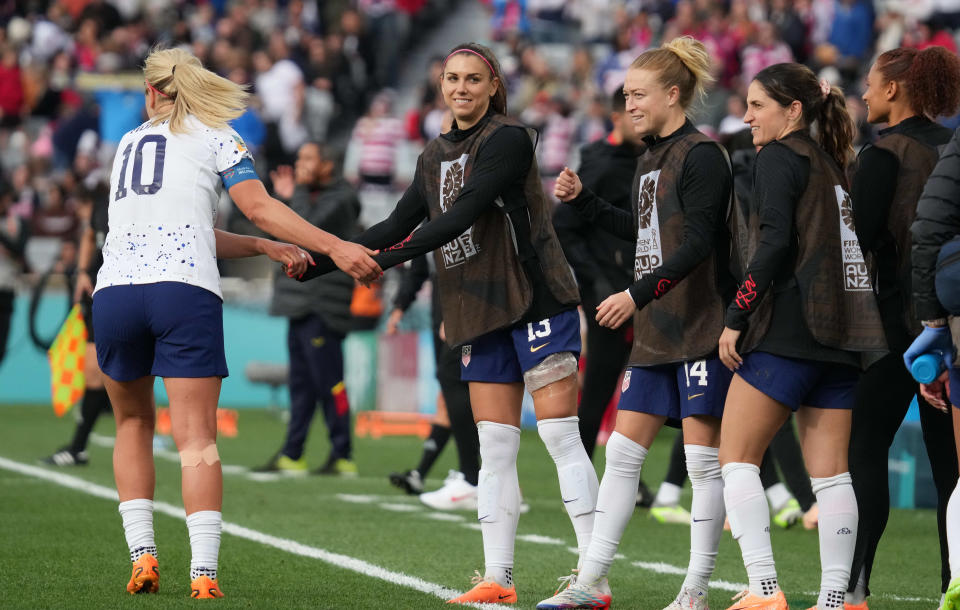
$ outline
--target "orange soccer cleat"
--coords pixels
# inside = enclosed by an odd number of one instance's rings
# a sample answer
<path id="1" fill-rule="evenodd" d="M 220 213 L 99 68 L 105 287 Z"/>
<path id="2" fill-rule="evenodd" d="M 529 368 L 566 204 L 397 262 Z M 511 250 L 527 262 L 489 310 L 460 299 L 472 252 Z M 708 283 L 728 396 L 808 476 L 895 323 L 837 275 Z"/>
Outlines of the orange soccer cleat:
<path id="1" fill-rule="evenodd" d="M 726 610 L 788 610 L 788 605 L 784 593 L 780 590 L 774 595 L 766 597 L 757 596 L 748 591 L 744 591 L 738 595 L 734 597 L 735 603 Z"/>
<path id="2" fill-rule="evenodd" d="M 211 579 L 205 575 L 201 575 L 192 581 L 191 586 L 191 598 L 204 599 L 222 598 L 224 596 L 220 589 L 216 580 Z"/>
<path id="3" fill-rule="evenodd" d="M 516 603 L 517 597 L 515 586 L 507 588 L 502 586 L 492 579 L 488 580 L 484 579 L 478 574 L 470 581 L 476 585 L 468 592 L 447 601 L 451 604 L 480 603 L 506 603 L 511 604 Z"/>
<path id="4" fill-rule="evenodd" d="M 159 568 L 157 559 L 152 555 L 148 553 L 140 556 L 137 560 L 133 562 L 131 578 L 126 588 L 130 594 L 149 593 L 157 593 L 159 590 Z"/>

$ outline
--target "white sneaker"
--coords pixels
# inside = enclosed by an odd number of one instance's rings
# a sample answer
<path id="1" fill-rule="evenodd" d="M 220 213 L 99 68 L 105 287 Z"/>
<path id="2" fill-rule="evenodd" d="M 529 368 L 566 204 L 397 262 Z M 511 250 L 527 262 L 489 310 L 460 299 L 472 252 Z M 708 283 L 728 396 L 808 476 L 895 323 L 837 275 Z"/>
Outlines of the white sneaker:
<path id="1" fill-rule="evenodd" d="M 707 595 L 697 590 L 687 588 L 683 588 L 675 600 L 663 610 L 709 610 L 707 600 Z"/>
<path id="2" fill-rule="evenodd" d="M 451 470 L 442 487 L 436 491 L 424 493 L 419 496 L 421 502 L 434 509 L 439 510 L 477 510 L 477 487 L 468 483 L 461 472 Z"/>

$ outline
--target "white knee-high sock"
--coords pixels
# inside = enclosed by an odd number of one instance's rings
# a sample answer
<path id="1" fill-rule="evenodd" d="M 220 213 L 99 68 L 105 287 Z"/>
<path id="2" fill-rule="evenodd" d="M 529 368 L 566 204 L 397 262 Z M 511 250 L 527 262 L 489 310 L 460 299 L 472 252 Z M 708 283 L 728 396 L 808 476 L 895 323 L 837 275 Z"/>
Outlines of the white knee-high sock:
<path id="1" fill-rule="evenodd" d="M 725 514 L 722 471 L 718 459 L 719 450 L 712 447 L 684 444 L 688 472 L 693 492 L 691 511 L 692 516 L 690 544 L 690 561 L 683 587 L 706 594 L 715 565 Z"/>
<path id="2" fill-rule="evenodd" d="M 584 448 L 579 430 L 579 417 L 571 417 L 540 420 L 537 424 L 539 434 L 556 465 L 561 493 L 563 502 L 574 528 L 580 553 L 578 565 L 582 564 L 594 527 L 594 511 L 596 507 L 599 483 L 594 467 Z"/>
<path id="3" fill-rule="evenodd" d="M 960 483 L 958 483 L 952 493 L 948 502 L 946 515 L 947 523 L 946 527 L 949 553 L 949 563 L 951 574 L 951 579 L 960 578 Z"/>
<path id="4" fill-rule="evenodd" d="M 769 508 L 760 478 L 758 466 L 747 463 L 728 463 L 722 467 L 725 505 L 733 536 L 740 546 L 748 577 L 750 591 L 755 595 L 766 597 L 776 594 L 779 590 L 770 537 L 770 521 Z"/>
<path id="5" fill-rule="evenodd" d="M 153 516 L 153 499 L 135 499 L 119 503 L 119 511 L 122 519 L 125 535 L 132 561 L 136 561 L 141 555 L 148 553 L 156 557 L 157 551 L 154 537 Z"/>
<path id="6" fill-rule="evenodd" d="M 641 469 L 648 452 L 646 448 L 617 432 L 613 432 L 606 445 L 606 465 L 598 496 L 593 534 L 577 578 L 591 584 L 606 575 L 612 563 L 625 528 L 634 511 L 636 494 Z"/>
<path id="7" fill-rule="evenodd" d="M 520 430 L 514 426 L 486 421 L 477 423 L 482 463 L 478 483 L 478 513 L 483 541 L 486 577 L 494 579 L 502 586 L 508 587 L 513 585 L 512 573 L 514 558 L 514 546 L 520 506 L 520 492 L 516 464 L 520 438 Z"/>
<path id="8" fill-rule="evenodd" d="M 186 520 L 192 553 L 190 576 L 192 581 L 203 574 L 214 580 L 217 580 L 218 558 L 221 537 L 222 521 L 222 514 L 218 511 L 198 511 L 187 516 Z"/>
<path id="9" fill-rule="evenodd" d="M 851 566 L 855 550 L 858 522 L 858 510 L 856 498 L 849 472 L 845 472 L 832 477 L 820 478 L 811 478 L 812 490 L 816 496 L 819 509 L 819 531 L 821 571 L 821 586 L 817 607 L 821 610 L 843 608 L 846 590 L 849 584 Z"/>

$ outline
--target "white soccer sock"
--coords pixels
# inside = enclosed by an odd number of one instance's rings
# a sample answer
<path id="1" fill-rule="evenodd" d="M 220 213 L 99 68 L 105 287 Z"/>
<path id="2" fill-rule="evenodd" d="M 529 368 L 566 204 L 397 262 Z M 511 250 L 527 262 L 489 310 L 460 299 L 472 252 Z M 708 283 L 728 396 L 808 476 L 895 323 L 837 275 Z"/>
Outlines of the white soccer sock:
<path id="1" fill-rule="evenodd" d="M 820 610 L 843 608 L 846 590 L 850 579 L 850 571 L 855 550 L 858 521 L 858 510 L 856 498 L 849 472 L 845 472 L 832 477 L 822 478 L 810 478 L 812 489 L 816 496 L 819 509 L 819 523 L 818 527 L 820 543 L 821 575 L 821 587 L 817 605 Z"/>
<path id="2" fill-rule="evenodd" d="M 719 543 L 723 528 L 725 513 L 722 473 L 718 458 L 719 450 L 715 448 L 690 444 L 684 444 L 688 472 L 693 492 L 691 510 L 690 560 L 683 587 L 696 590 L 704 594 L 708 593 L 709 583 L 715 566 Z"/>
<path id="3" fill-rule="evenodd" d="M 192 553 L 190 578 L 192 580 L 204 574 L 214 580 L 217 579 L 218 558 L 222 525 L 222 516 L 220 511 L 199 511 L 186 516 L 186 520 Z"/>
<path id="4" fill-rule="evenodd" d="M 505 587 L 512 586 L 512 571 L 514 559 L 514 546 L 520 506 L 520 492 L 516 464 L 520 440 L 520 428 L 509 425 L 486 421 L 482 421 L 477 424 L 482 464 L 478 484 L 478 519 L 481 525 L 485 563 L 485 578 L 492 578 Z"/>
<path id="5" fill-rule="evenodd" d="M 775 514 L 785 507 L 788 502 L 793 498 L 789 491 L 783 483 L 779 482 L 764 491 L 771 508 Z"/>
<path id="6" fill-rule="evenodd" d="M 759 474 L 759 466 L 747 463 L 728 463 L 722 467 L 725 505 L 733 536 L 740 546 L 749 581 L 749 587 L 752 594 L 765 597 L 776 594 L 779 590 L 770 537 L 770 518 L 769 509 Z"/>
<path id="7" fill-rule="evenodd" d="M 583 582 L 592 583 L 606 575 L 613 560 L 624 531 L 635 508 L 636 491 L 642 466 L 648 453 L 647 449 L 614 430 L 606 444 L 606 465 L 598 496 L 593 534 L 578 576 Z"/>
<path id="8" fill-rule="evenodd" d="M 653 507 L 670 506 L 675 506 L 679 504 L 682 490 L 680 486 L 664 481 L 659 487 L 652 505 Z"/>
<path id="9" fill-rule="evenodd" d="M 579 552 L 578 567 L 581 563 L 589 545 L 594 525 L 594 511 L 596 507 L 599 483 L 594 467 L 584 448 L 579 430 L 579 417 L 572 417 L 539 420 L 537 424 L 539 434 L 556 465 L 562 499 L 575 531 Z"/>
<path id="10" fill-rule="evenodd" d="M 153 518 L 153 499 L 135 499 L 119 503 L 119 510 L 122 520 L 126 539 L 131 556 L 131 561 L 135 561 L 143 552 L 148 552 L 156 557 L 156 546 L 154 537 Z"/>
<path id="11" fill-rule="evenodd" d="M 958 482 L 949 499 L 946 514 L 946 527 L 949 555 L 949 563 L 951 574 L 951 579 L 960 578 L 960 482 Z"/>

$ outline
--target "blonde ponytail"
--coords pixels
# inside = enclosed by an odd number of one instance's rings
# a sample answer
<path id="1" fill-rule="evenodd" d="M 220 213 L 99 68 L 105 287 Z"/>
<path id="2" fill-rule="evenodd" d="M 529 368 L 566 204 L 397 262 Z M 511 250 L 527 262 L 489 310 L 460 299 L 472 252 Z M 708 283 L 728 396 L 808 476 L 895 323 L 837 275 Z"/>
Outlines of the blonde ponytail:
<path id="1" fill-rule="evenodd" d="M 682 36 L 663 44 L 660 48 L 647 51 L 642 54 L 631 64 L 630 69 L 641 69 L 659 72 L 659 82 L 666 88 L 676 85 L 680 92 L 679 103 L 686 110 L 696 101 L 701 101 L 706 94 L 706 85 L 714 80 L 711 74 L 711 58 L 705 46 L 700 42 L 689 36 Z"/>
<path id="2" fill-rule="evenodd" d="M 218 129 L 226 127 L 229 121 L 242 115 L 245 111 L 249 95 L 243 87 L 204 68 L 199 59 L 187 51 L 178 48 L 170 49 L 154 49 L 145 60 L 144 75 L 146 81 L 173 104 L 158 106 L 158 112 L 151 121 L 155 124 L 169 119 L 171 132 L 186 132 L 185 119 L 191 114 L 208 127 Z"/>

